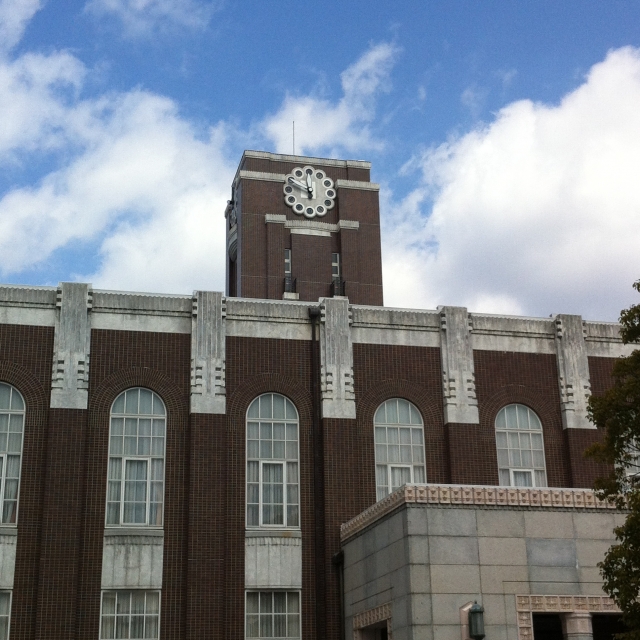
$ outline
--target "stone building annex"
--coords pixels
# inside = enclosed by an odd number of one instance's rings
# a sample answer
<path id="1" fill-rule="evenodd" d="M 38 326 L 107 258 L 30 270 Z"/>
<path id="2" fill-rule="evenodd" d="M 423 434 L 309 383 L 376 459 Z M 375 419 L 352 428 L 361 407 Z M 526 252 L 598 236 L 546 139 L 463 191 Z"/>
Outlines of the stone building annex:
<path id="1" fill-rule="evenodd" d="M 56 287 L 0 286 L 0 639 L 78 640 L 115 638 L 367 640 L 466 640 L 469 606 L 482 603 L 488 640 L 605 640 L 617 626 L 616 609 L 603 592 L 597 566 L 623 516 L 598 501 L 589 487 L 606 469 L 582 457 L 584 449 L 600 437 L 585 415 L 588 397 L 607 389 L 614 360 L 631 352 L 620 340 L 617 325 L 562 314 L 549 318 L 494 316 L 446 306 L 431 311 L 383 307 L 378 186 L 370 181 L 370 163 L 248 152 L 241 159 L 225 214 L 227 234 L 227 291 L 178 296 L 97 290 L 84 283 L 63 283 Z"/>

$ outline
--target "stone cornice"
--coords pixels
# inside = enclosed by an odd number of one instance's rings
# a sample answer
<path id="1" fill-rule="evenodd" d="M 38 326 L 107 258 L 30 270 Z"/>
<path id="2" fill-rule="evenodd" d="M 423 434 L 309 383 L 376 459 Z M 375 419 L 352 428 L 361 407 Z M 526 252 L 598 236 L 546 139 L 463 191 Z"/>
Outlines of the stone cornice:
<path id="1" fill-rule="evenodd" d="M 345 541 L 355 535 L 386 515 L 406 504 L 424 504 L 469 507 L 473 506 L 494 508 L 498 507 L 544 509 L 615 510 L 615 506 L 608 502 L 597 499 L 594 490 L 584 489 L 556 488 L 541 488 L 537 489 L 494 486 L 417 484 L 415 484 L 402 487 L 370 507 L 351 520 L 341 525 L 341 540 Z"/>

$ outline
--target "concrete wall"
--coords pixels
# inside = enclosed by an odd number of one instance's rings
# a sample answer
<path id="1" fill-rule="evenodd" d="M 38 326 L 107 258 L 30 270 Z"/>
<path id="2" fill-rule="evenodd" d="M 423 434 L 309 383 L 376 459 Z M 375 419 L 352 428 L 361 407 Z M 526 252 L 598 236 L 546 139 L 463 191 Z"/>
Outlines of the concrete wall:
<path id="1" fill-rule="evenodd" d="M 461 638 L 460 607 L 477 599 L 485 608 L 486 635 L 493 640 L 517 640 L 516 595 L 584 595 L 603 596 L 597 564 L 613 541 L 613 528 L 622 521 L 625 515 L 609 512 L 512 508 L 480 508 L 473 506 L 406 505 L 344 542 L 345 566 L 345 597 L 346 637 L 352 637 L 353 616 L 387 603 L 392 602 L 392 626 L 394 640 L 457 640 Z"/>

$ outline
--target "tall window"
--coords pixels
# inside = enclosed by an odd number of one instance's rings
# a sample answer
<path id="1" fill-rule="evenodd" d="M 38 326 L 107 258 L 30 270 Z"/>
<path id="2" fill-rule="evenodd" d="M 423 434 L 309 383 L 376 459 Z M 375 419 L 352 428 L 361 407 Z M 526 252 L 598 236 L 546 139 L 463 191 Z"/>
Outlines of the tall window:
<path id="1" fill-rule="evenodd" d="M 273 639 L 300 638 L 300 592 L 270 591 L 246 592 L 246 627 L 245 632 L 246 638 Z"/>
<path id="2" fill-rule="evenodd" d="M 291 249 L 285 249 L 284 252 L 284 261 L 285 269 L 284 267 L 285 275 L 286 276 L 291 276 L 292 271 L 291 266 Z"/>
<path id="3" fill-rule="evenodd" d="M 151 526 L 161 526 L 163 522 L 164 470 L 166 414 L 164 405 L 160 397 L 148 389 L 134 388 L 121 393 L 113 404 L 111 413 L 106 525 Z"/>
<path id="4" fill-rule="evenodd" d="M 18 499 L 25 411 L 25 403 L 20 393 L 13 387 L 4 383 L 0 383 L 0 482 L 1 520 L 2 524 L 15 524 L 17 520 Z"/>
<path id="5" fill-rule="evenodd" d="M 376 412 L 374 420 L 377 499 L 379 500 L 405 484 L 426 482 L 423 422 L 420 414 L 414 405 L 403 399 L 390 399 L 383 403 Z"/>
<path id="6" fill-rule="evenodd" d="M 102 599 L 101 631 L 100 636 L 101 640 L 115 640 L 126 639 L 130 640 L 147 639 L 159 639 L 160 591 L 153 591 L 133 590 L 131 591 L 113 591 L 103 592 Z"/>
<path id="7" fill-rule="evenodd" d="M 547 487 L 542 428 L 541 422 L 536 414 L 525 405 L 517 404 L 511 404 L 501 409 L 498 413 L 496 419 L 496 440 L 500 485 L 506 486 L 529 487 Z"/>
<path id="8" fill-rule="evenodd" d="M 265 526 L 270 527 L 299 527 L 299 479 L 298 413 L 292 402 L 280 394 L 268 393 L 257 398 L 251 403 L 247 415 L 247 527 Z"/>
<path id="9" fill-rule="evenodd" d="M 11 591 L 0 591 L 0 640 L 8 640 L 9 636 L 10 615 L 11 609 Z"/>
<path id="10" fill-rule="evenodd" d="M 340 257 L 340 253 L 332 253 L 332 280 L 338 280 L 341 278 Z"/>

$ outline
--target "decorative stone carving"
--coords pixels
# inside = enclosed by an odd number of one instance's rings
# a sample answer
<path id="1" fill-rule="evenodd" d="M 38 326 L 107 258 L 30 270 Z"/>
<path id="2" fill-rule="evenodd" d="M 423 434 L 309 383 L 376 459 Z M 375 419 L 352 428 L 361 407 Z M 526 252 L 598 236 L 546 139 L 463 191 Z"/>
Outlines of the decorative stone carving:
<path id="1" fill-rule="evenodd" d="M 354 615 L 353 620 L 353 636 L 354 640 L 363 640 L 362 630 L 375 625 L 378 627 L 382 623 L 386 623 L 387 634 L 387 638 L 391 640 L 392 636 L 392 627 L 391 623 L 392 615 L 392 604 L 389 602 L 374 608 Z"/>
<path id="2" fill-rule="evenodd" d="M 573 315 L 555 315 L 557 358 L 562 417 L 564 428 L 576 428 L 587 429 L 596 427 L 588 420 L 587 413 L 588 400 L 591 392 L 586 342 L 585 341 L 586 333 L 581 316 Z"/>
<path id="3" fill-rule="evenodd" d="M 619 609 L 611 599 L 605 596 L 537 595 L 516 595 L 518 634 L 519 640 L 533 640 L 533 624 L 532 613 L 562 613 L 564 637 L 574 640 L 586 640 L 593 637 L 591 629 L 591 613 L 620 613 Z"/>
<path id="4" fill-rule="evenodd" d="M 89 284 L 79 283 L 60 283 L 57 292 L 57 308 L 55 325 L 54 356 L 52 379 L 51 408 L 87 409 L 88 399 L 89 362 L 90 344 L 90 322 L 88 313 L 92 303 L 92 292 Z"/>
<path id="5" fill-rule="evenodd" d="M 324 298 L 320 306 L 321 311 L 320 344 L 322 412 L 322 418 L 329 418 L 355 419 L 356 415 L 353 370 L 353 348 L 350 330 L 351 316 L 348 298 Z"/>
<path id="6" fill-rule="evenodd" d="M 341 525 L 341 540 L 344 541 L 404 504 L 414 503 L 419 504 L 449 505 L 454 506 L 459 505 L 493 506 L 539 509 L 552 509 L 615 510 L 615 505 L 599 499 L 593 490 L 587 489 L 522 488 L 491 486 L 416 484 L 403 486 L 385 497 L 349 521 Z"/>
<path id="7" fill-rule="evenodd" d="M 198 291 L 194 293 L 193 302 L 191 353 L 191 413 L 224 414 L 226 410 L 225 365 L 225 328 L 226 307 L 224 298 L 220 292 Z"/>
<path id="8" fill-rule="evenodd" d="M 442 306 L 438 308 L 441 320 L 441 351 L 444 405 L 445 423 L 462 423 L 475 424 L 479 423 L 479 417 L 475 386 L 475 380 L 473 358 L 473 353 L 470 342 L 470 323 L 467 308 Z"/>

